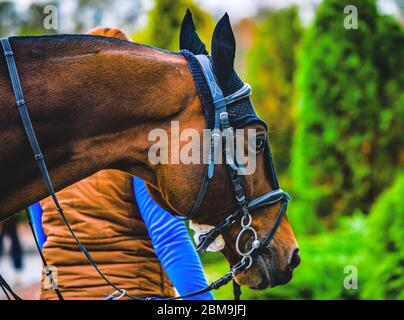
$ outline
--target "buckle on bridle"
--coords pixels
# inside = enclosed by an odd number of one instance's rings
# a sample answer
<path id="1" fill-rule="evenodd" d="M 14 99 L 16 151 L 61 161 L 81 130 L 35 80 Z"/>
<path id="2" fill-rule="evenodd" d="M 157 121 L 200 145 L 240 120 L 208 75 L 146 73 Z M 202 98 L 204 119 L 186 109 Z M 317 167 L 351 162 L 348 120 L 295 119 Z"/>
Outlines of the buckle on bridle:
<path id="1" fill-rule="evenodd" d="M 241 203 L 245 201 L 245 196 L 243 193 L 241 196 L 235 195 L 236 199 L 238 202 L 239 203 Z"/>
<path id="2" fill-rule="evenodd" d="M 228 112 L 221 112 L 219 115 L 219 117 L 221 120 L 226 119 L 228 119 Z"/>

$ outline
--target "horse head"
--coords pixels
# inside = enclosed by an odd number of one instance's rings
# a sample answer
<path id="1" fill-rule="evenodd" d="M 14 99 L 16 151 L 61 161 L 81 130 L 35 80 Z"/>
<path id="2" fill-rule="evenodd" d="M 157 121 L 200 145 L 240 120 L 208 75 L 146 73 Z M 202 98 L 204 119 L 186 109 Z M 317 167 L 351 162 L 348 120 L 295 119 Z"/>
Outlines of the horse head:
<path id="1" fill-rule="evenodd" d="M 266 124 L 256 115 L 248 96 L 231 103 L 227 107 L 231 126 L 241 132 L 247 142 L 243 146 L 245 153 L 252 150 L 256 163 L 254 172 L 241 176 L 229 175 L 228 163 L 219 163 L 214 166 L 214 173 L 202 199 L 200 197 L 208 169 L 202 164 L 177 165 L 169 164 L 158 166 L 156 183 L 149 184 L 149 192 L 159 204 L 178 215 L 187 216 L 192 212 L 192 225 L 221 226 L 230 216 L 233 222 L 225 228 L 221 228 L 220 236 L 224 241 L 224 245 L 219 248 L 231 265 L 236 265 L 244 255 L 239 254 L 247 252 L 255 246 L 259 248 L 251 260 L 248 260 L 248 269 L 237 275 L 236 280 L 239 284 L 258 289 L 262 289 L 286 283 L 291 279 L 293 269 L 300 263 L 298 245 L 286 215 L 279 216 L 281 211 L 286 209 L 285 203 L 287 195 L 279 193 L 280 200 L 275 197 L 279 188 L 268 142 L 268 132 Z M 194 126 L 200 132 L 206 127 L 212 127 L 215 121 L 212 110 L 210 120 L 206 105 L 213 102 L 203 96 L 208 91 L 198 82 L 202 76 L 192 68 L 198 69 L 195 56 L 206 56 L 211 62 L 215 79 L 224 96 L 231 95 L 245 84 L 240 80 L 234 69 L 235 49 L 235 39 L 227 13 L 222 17 L 215 27 L 211 43 L 212 53 L 209 57 L 206 47 L 197 34 L 191 13 L 187 11 L 181 27 L 180 46 L 185 52 L 199 95 L 192 102 L 190 109 L 194 110 L 184 127 Z M 241 180 L 239 186 L 243 191 L 246 199 L 244 203 L 247 207 L 251 204 L 250 215 L 241 215 L 241 201 L 234 201 L 237 193 L 233 179 Z M 271 196 L 272 203 L 254 206 L 254 199 L 261 199 L 272 191 Z M 253 140 L 246 136 L 254 129 Z M 271 238 L 269 242 L 264 241 L 272 231 Z M 194 213 L 196 204 L 198 210 Z M 239 232 L 245 228 L 246 232 Z M 219 236 L 215 233 L 214 238 Z"/>
<path id="2" fill-rule="evenodd" d="M 220 235 L 224 241 L 222 252 L 232 266 L 242 266 L 243 272 L 237 272 L 236 281 L 240 284 L 260 289 L 284 283 L 290 280 L 293 270 L 300 261 L 296 240 L 285 214 L 288 195 L 279 188 L 269 147 L 267 126 L 256 114 L 249 99 L 250 87 L 241 81 L 234 69 L 235 40 L 227 14 L 219 20 L 213 33 L 211 57 L 196 32 L 192 17 L 189 11 L 183 21 L 180 40 L 183 51 L 178 55 L 121 40 L 94 36 L 67 35 L 36 37 L 18 37 L 10 39 L 24 87 L 27 91 L 27 99 L 47 162 L 47 166 L 56 191 L 105 168 L 121 169 L 145 179 L 153 198 L 163 207 L 180 216 L 191 216 L 193 223 L 214 226 L 219 235 L 211 232 L 200 238 L 202 252 Z M 7 130 L 0 131 L 0 140 L 5 142 L 0 159 L 3 185 L 0 189 L 0 221 L 47 195 L 49 190 L 41 181 L 41 176 L 27 144 L 25 133 L 15 107 L 15 98 L 10 88 L 9 80 L 3 58 L 0 75 L 1 109 L 0 122 L 7 124 Z M 188 137 L 195 134 L 203 138 L 204 129 L 221 129 L 221 135 L 214 131 L 200 144 L 192 143 L 207 162 L 200 163 L 190 162 L 151 163 L 148 156 L 153 144 L 148 138 L 148 132 L 158 125 L 167 129 L 174 119 L 178 122 L 178 132 L 172 132 L 167 136 L 181 147 L 187 144 L 181 135 L 187 130 Z M 240 132 L 247 142 L 241 145 L 242 153 L 254 154 L 246 160 L 238 159 L 238 153 L 227 152 L 227 148 L 239 140 L 233 138 Z M 254 159 L 254 171 L 241 174 Z M 166 144 L 161 151 L 168 151 L 170 161 L 174 155 Z M 216 162 L 216 155 L 226 155 L 223 162 Z M 217 137 L 226 142 L 219 151 L 221 144 Z M 207 153 L 203 147 L 206 139 L 208 143 Z M 6 49 L 8 58 L 11 51 Z"/>

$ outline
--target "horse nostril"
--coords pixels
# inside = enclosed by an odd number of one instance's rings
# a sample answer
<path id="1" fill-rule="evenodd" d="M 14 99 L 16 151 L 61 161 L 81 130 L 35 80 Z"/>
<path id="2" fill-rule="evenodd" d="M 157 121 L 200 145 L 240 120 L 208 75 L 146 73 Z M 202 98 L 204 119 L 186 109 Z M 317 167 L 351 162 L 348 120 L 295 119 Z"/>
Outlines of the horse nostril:
<path id="1" fill-rule="evenodd" d="M 292 270 L 296 268 L 300 263 L 300 257 L 299 250 L 297 247 L 293 252 L 290 263 L 290 267 Z"/>

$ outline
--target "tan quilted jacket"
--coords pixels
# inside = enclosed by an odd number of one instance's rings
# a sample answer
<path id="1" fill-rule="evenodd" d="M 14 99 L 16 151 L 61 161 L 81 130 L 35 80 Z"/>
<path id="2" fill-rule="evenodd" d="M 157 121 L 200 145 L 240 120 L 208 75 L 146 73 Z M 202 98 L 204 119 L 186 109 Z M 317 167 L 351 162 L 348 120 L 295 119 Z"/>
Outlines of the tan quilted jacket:
<path id="1" fill-rule="evenodd" d="M 90 252 L 99 267 L 111 281 L 131 294 L 144 297 L 152 295 L 163 296 L 174 296 L 174 291 L 154 252 L 146 227 L 142 220 L 134 197 L 132 179 L 130 175 L 116 170 L 103 170 L 57 193 L 68 220 L 76 234 Z M 43 217 L 43 224 L 47 240 L 43 248 L 43 252 L 49 264 L 56 269 L 58 286 L 66 299 L 100 299 L 114 292 L 96 272 L 79 250 L 74 240 L 57 212 L 51 199 L 47 198 L 40 202 L 44 212 Z M 41 299 L 58 299 L 43 276 L 42 281 Z"/>

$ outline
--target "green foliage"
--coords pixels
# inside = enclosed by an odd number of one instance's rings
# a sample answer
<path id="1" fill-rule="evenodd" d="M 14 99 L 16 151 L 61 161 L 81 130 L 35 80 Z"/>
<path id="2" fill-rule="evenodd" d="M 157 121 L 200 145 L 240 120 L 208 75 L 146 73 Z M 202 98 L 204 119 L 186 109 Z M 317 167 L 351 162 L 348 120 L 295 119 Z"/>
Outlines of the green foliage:
<path id="1" fill-rule="evenodd" d="M 336 215 L 349 214 L 358 209 L 366 213 L 375 198 L 391 181 L 400 163 L 400 147 L 404 142 L 402 132 L 404 115 L 403 110 L 402 75 L 404 50 L 403 31 L 396 21 L 379 15 L 374 1 L 362 0 L 355 0 L 348 3 L 338 0 L 324 0 L 319 8 L 313 25 L 305 35 L 302 51 L 299 58 L 298 89 L 299 98 L 297 114 L 298 122 L 292 153 L 292 173 L 296 198 L 294 209 L 298 211 L 298 219 L 302 224 L 307 218 L 313 222 L 315 215 L 325 217 L 325 221 L 334 224 Z M 359 13 L 359 29 L 346 30 L 342 25 L 346 15 L 342 11 L 347 4 L 356 5 Z"/>
<path id="2" fill-rule="evenodd" d="M 397 178 L 394 184 L 381 195 L 372 207 L 369 218 L 368 253 L 368 262 L 371 267 L 367 273 L 367 280 L 363 294 L 363 297 L 369 299 L 404 299 L 404 239 L 403 235 L 404 227 L 404 172 L 401 172 Z"/>
<path id="3" fill-rule="evenodd" d="M 74 33 L 85 33 L 92 28 L 100 26 L 121 28 L 125 33 L 132 28 L 135 27 L 143 10 L 143 5 L 144 1 L 140 0 L 119 1 L 109 0 L 71 0 L 70 3 L 76 3 L 71 5 L 74 12 L 74 21 L 71 21 L 71 28 Z M 66 19 L 62 15 L 60 19 Z"/>
<path id="4" fill-rule="evenodd" d="M 281 175 L 287 170 L 290 158 L 289 154 L 291 145 L 293 129 L 292 110 L 293 89 L 294 75 L 296 66 L 295 59 L 295 54 L 302 32 L 302 27 L 299 18 L 297 8 L 292 7 L 282 10 L 265 12 L 262 22 L 258 24 L 247 58 L 247 74 L 246 81 L 252 85 L 254 92 L 252 98 L 259 114 L 269 124 L 272 144 L 278 171 Z"/>
<path id="5" fill-rule="evenodd" d="M 206 38 L 210 40 L 210 36 L 206 37 L 208 31 L 212 33 L 213 27 L 213 21 L 209 15 L 205 12 L 191 0 L 179 0 L 174 2 L 170 0 L 156 0 L 154 8 L 149 13 L 149 22 L 146 29 L 132 36 L 132 39 L 137 42 L 144 43 L 157 47 L 174 51 L 178 51 L 179 47 L 179 34 L 181 22 L 188 7 L 191 11 L 199 33 L 202 39 Z M 206 45 L 210 44 L 206 41 Z"/>

